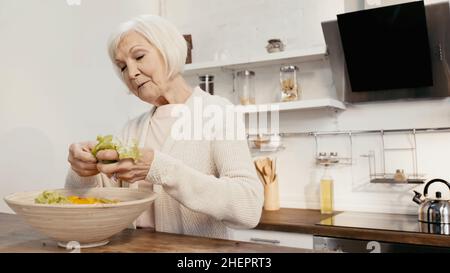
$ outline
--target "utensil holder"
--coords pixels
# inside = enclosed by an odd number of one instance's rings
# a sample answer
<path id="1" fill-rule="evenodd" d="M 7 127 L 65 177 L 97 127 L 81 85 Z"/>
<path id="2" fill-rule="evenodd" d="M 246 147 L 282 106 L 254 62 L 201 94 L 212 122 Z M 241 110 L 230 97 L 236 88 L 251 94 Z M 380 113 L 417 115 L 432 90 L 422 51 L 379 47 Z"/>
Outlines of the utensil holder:
<path id="1" fill-rule="evenodd" d="M 280 209 L 279 193 L 278 178 L 274 178 L 276 179 L 270 183 L 266 185 L 264 183 L 264 210 L 269 211 L 275 211 Z"/>

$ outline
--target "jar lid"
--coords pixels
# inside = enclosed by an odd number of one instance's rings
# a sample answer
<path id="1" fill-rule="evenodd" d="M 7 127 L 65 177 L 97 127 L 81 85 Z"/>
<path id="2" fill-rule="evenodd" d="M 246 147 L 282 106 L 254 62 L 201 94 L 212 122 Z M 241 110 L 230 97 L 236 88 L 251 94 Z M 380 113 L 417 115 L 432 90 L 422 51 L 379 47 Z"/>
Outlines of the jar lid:
<path id="1" fill-rule="evenodd" d="M 241 71 L 237 72 L 237 76 L 254 76 L 255 74 L 255 72 L 253 71 L 247 70 L 243 70 L 245 71 Z"/>
<path id="2" fill-rule="evenodd" d="M 285 66 L 282 66 L 280 69 L 281 72 L 289 72 L 298 71 L 298 67 L 293 65 L 289 65 Z"/>
<path id="3" fill-rule="evenodd" d="M 214 75 L 211 75 L 208 74 L 204 75 L 200 75 L 199 78 L 200 81 L 213 81 L 214 79 Z"/>
<path id="4" fill-rule="evenodd" d="M 268 43 L 279 43 L 282 41 L 279 39 L 270 39 L 269 38 Z"/>

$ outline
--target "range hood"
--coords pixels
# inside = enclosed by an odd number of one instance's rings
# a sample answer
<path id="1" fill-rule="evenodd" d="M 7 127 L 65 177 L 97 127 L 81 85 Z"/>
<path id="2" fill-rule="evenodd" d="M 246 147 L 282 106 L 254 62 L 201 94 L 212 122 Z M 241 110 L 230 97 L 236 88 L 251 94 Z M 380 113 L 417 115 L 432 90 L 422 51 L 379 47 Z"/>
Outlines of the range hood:
<path id="1" fill-rule="evenodd" d="M 427 26 L 430 50 L 431 64 L 433 75 L 433 85 L 425 87 L 382 90 L 372 91 L 353 92 L 351 86 L 339 28 L 338 21 L 336 20 L 327 21 L 322 23 L 322 28 L 328 51 L 330 64 L 338 99 L 350 103 L 376 101 L 406 99 L 431 98 L 444 98 L 450 96 L 450 7 L 448 2 L 425 5 L 426 22 Z M 356 35 L 354 39 L 359 39 Z"/>

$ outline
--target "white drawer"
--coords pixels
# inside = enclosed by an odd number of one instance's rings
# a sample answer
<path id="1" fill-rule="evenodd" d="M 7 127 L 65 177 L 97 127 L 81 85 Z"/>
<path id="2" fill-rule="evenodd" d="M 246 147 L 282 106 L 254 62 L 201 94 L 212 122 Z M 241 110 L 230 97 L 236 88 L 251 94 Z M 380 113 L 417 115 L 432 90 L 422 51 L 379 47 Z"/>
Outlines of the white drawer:
<path id="1" fill-rule="evenodd" d="M 240 241 L 266 244 L 283 246 L 290 247 L 308 249 L 313 249 L 313 236 L 309 234 L 294 233 L 288 232 L 269 231 L 252 229 L 250 230 L 242 230 L 230 229 L 230 239 Z"/>

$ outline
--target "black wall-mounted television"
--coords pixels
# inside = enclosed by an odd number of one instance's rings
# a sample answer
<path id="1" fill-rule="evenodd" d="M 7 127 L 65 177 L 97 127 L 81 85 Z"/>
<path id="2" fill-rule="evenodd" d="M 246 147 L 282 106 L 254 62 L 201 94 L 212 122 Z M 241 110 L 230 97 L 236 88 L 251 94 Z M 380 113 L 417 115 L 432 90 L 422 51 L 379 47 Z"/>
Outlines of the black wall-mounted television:
<path id="1" fill-rule="evenodd" d="M 329 62 L 332 74 L 337 99 L 350 103 L 388 100 L 434 98 L 444 98 L 450 96 L 450 5 L 448 1 L 424 5 L 422 1 L 365 10 L 339 15 L 338 19 L 322 22 L 322 28 L 327 48 Z"/>
<path id="2" fill-rule="evenodd" d="M 337 15 L 337 20 L 351 88 L 353 92 L 375 91 L 380 90 L 424 87 L 433 85 L 432 65 L 425 9 L 423 1 L 407 3 Z"/>

